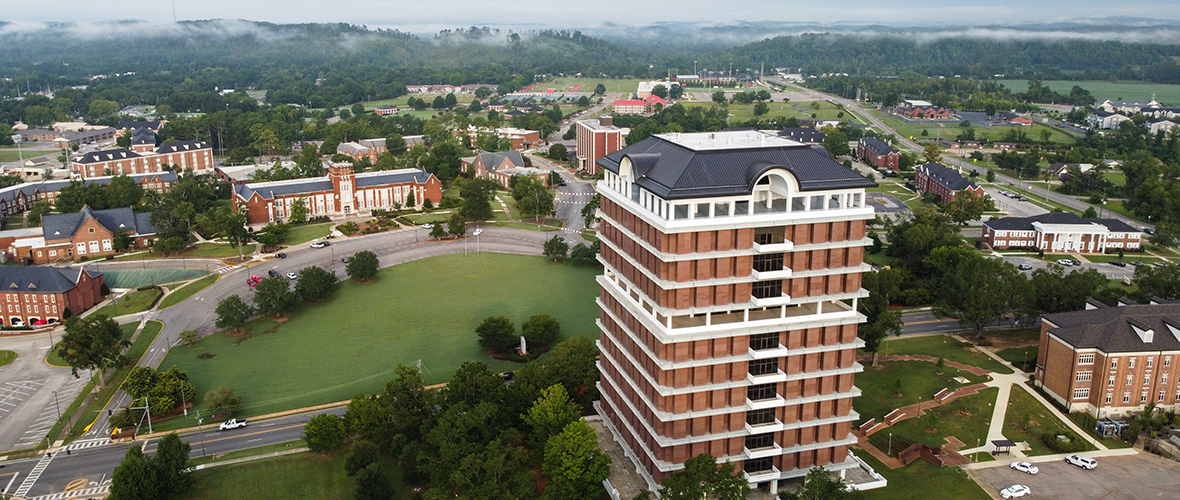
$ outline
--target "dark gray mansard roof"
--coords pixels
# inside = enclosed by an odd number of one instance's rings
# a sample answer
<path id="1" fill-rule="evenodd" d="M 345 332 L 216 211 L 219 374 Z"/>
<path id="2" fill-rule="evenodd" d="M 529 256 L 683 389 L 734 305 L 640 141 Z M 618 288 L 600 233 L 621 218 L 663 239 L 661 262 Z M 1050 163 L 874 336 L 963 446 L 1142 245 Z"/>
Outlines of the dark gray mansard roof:
<path id="1" fill-rule="evenodd" d="M 623 157 L 630 157 L 638 185 L 666 200 L 702 197 L 747 195 L 752 192 L 754 185 L 763 174 L 774 168 L 784 168 L 796 178 L 802 191 L 870 187 L 876 186 L 875 182 L 830 159 L 822 150 L 775 137 L 768 147 L 756 144 L 694 149 L 668 139 L 676 136 L 660 134 L 650 137 L 600 159 L 597 164 L 617 175 Z M 686 134 L 700 137 L 707 134 Z"/>
<path id="2" fill-rule="evenodd" d="M 64 293 L 76 287 L 76 283 L 81 277 L 81 272 L 86 272 L 91 278 L 98 277 L 102 273 L 82 269 L 62 268 L 43 266 L 0 266 L 0 290 L 7 292 Z"/>
<path id="3" fill-rule="evenodd" d="M 1161 351 L 1180 350 L 1180 341 L 1173 329 L 1180 331 L 1180 304 L 1162 304 L 1158 305 L 1127 305 L 1045 315 L 1044 319 L 1054 325 L 1048 331 L 1077 349 L 1095 348 L 1108 353 L 1146 351 Z M 1153 330 L 1152 343 L 1144 342 L 1132 325 L 1142 329 Z"/>
<path id="4" fill-rule="evenodd" d="M 1028 217 L 1009 217 L 992 219 L 985 221 L 984 225 L 994 230 L 1032 230 L 1032 224 L 1038 222 L 1045 224 L 1079 224 L 1094 223 L 1102 225 L 1113 232 L 1137 233 L 1142 231 L 1120 220 L 1114 219 L 1085 219 L 1073 212 L 1049 212 L 1044 214 Z"/>
<path id="5" fill-rule="evenodd" d="M 898 151 L 888 143 L 874 137 L 867 137 L 862 139 L 863 142 L 868 149 L 879 156 L 883 156 Z"/>
<path id="6" fill-rule="evenodd" d="M 74 235 L 84 221 L 89 217 L 95 218 L 101 225 L 114 232 L 121 229 L 129 233 L 141 235 L 155 234 L 158 230 L 149 223 L 150 214 L 145 212 L 136 214 L 128 207 L 103 210 L 93 210 L 85 205 L 82 210 L 76 213 L 58 214 L 50 214 L 43 216 L 43 234 L 45 239 L 55 239 L 68 238 Z"/>
<path id="7" fill-rule="evenodd" d="M 242 199 L 249 200 L 256 192 L 264 199 L 270 200 L 278 196 L 305 194 L 334 191 L 334 187 L 330 177 L 321 177 L 239 185 L 234 186 L 235 193 Z M 432 174 L 419 169 L 402 169 L 400 170 L 368 172 L 354 175 L 355 183 L 358 188 L 407 183 L 412 181 L 420 184 L 426 183 Z"/>
<path id="8" fill-rule="evenodd" d="M 957 191 L 965 189 L 973 189 L 978 187 L 977 184 L 963 177 L 958 170 L 950 168 L 938 163 L 931 162 L 920 166 L 925 169 L 929 177 L 934 181 L 952 191 Z"/>

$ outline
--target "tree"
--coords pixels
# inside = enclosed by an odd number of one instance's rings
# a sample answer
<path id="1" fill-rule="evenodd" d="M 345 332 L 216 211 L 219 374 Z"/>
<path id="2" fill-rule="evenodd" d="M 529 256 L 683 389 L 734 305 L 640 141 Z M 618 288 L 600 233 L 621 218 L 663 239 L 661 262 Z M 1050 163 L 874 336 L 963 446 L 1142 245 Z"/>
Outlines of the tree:
<path id="1" fill-rule="evenodd" d="M 609 476 L 611 459 L 598 445 L 595 431 L 583 419 L 578 419 L 565 426 L 561 432 L 548 440 L 544 448 L 542 470 L 549 479 L 543 498 L 547 500 L 582 500 L 596 497 L 595 492 L 600 491 L 602 482 Z"/>
<path id="2" fill-rule="evenodd" d="M 585 226 L 590 227 L 598 221 L 596 215 L 601 203 L 601 196 L 598 194 L 594 194 L 584 207 L 582 208 L 581 213 Z"/>
<path id="3" fill-rule="evenodd" d="M 869 296 L 859 301 L 858 310 L 867 317 L 866 322 L 858 330 L 858 336 L 865 341 L 864 351 L 872 353 L 872 366 L 877 366 L 878 352 L 882 342 L 889 334 L 900 335 L 902 326 L 901 310 L 890 308 L 890 299 L 899 297 L 902 284 L 904 280 L 902 269 L 896 268 L 862 274 L 862 286 L 869 291 Z"/>
<path id="4" fill-rule="evenodd" d="M 719 467 L 714 456 L 707 454 L 702 454 L 686 459 L 683 469 L 672 474 L 663 480 L 660 498 L 667 500 L 688 500 L 719 499 L 730 500 L 747 498 L 750 489 L 743 475 L 739 473 L 733 463 L 727 463 Z"/>
<path id="5" fill-rule="evenodd" d="M 535 218 L 539 221 L 541 217 L 550 215 L 554 213 L 554 199 L 553 192 L 548 189 L 542 181 L 533 176 L 519 177 L 513 190 L 513 196 L 518 202 L 522 216 Z"/>
<path id="6" fill-rule="evenodd" d="M 457 212 L 453 212 L 449 217 L 447 223 L 447 227 L 448 233 L 452 236 L 457 237 L 465 235 L 467 227 L 466 226 L 466 222 L 463 216 Z"/>
<path id="7" fill-rule="evenodd" d="M 982 338 L 983 330 L 1008 314 L 1020 308 L 1028 298 L 1030 290 L 1027 280 L 1014 266 L 1001 260 L 985 257 L 967 247 L 944 247 L 935 249 L 925 260 L 935 273 L 935 300 L 933 308 L 936 315 L 957 318 L 963 328 L 974 331 L 977 338 Z"/>
<path id="8" fill-rule="evenodd" d="M 39 227 L 41 224 L 41 218 L 52 210 L 52 206 L 46 201 L 40 200 L 33 203 L 26 215 L 29 227 Z"/>
<path id="9" fill-rule="evenodd" d="M 1082 218 L 1091 219 L 1097 218 L 1098 214 L 1094 207 L 1095 206 L 1087 206 L 1086 210 L 1082 213 Z"/>
<path id="10" fill-rule="evenodd" d="M 151 461 L 155 474 L 158 491 L 158 498 L 180 498 L 189 492 L 193 483 L 193 479 L 189 474 L 190 465 L 189 460 L 191 449 L 190 444 L 180 439 L 174 431 L 164 436 L 158 441 L 156 453 Z"/>
<path id="11" fill-rule="evenodd" d="M 532 428 L 531 437 L 535 446 L 539 448 L 544 448 L 547 441 L 558 434 L 570 424 L 577 421 L 581 418 L 581 408 L 570 399 L 569 395 L 563 386 L 558 383 L 542 390 L 540 396 L 529 410 L 521 416 L 523 422 Z"/>
<path id="12" fill-rule="evenodd" d="M 192 330 L 185 330 L 179 334 L 179 339 L 183 342 L 190 347 L 195 343 L 198 338 L 196 332 Z"/>
<path id="13" fill-rule="evenodd" d="M 478 100 L 473 100 L 469 105 L 467 109 L 469 113 L 480 113 L 483 109 L 481 102 Z"/>
<path id="14" fill-rule="evenodd" d="M 1086 299 L 1093 296 L 1107 285 L 1108 279 L 1095 269 L 1086 269 L 1067 272 L 1061 266 L 1051 266 L 1032 271 L 1029 282 L 1032 288 L 1033 310 L 1029 312 L 1030 316 L 1080 310 L 1084 308 Z"/>
<path id="15" fill-rule="evenodd" d="M 353 279 L 360 282 L 365 282 L 376 278 L 379 268 L 379 260 L 374 252 L 366 250 L 361 250 L 350 257 L 346 267 L 347 274 Z"/>
<path id="16" fill-rule="evenodd" d="M 767 103 L 763 102 L 759 102 L 755 104 L 754 103 L 753 112 L 755 116 L 761 116 L 766 115 L 769 111 L 769 107 Z"/>
<path id="17" fill-rule="evenodd" d="M 851 154 L 851 149 L 848 138 L 846 133 L 835 127 L 824 127 L 820 130 L 825 134 L 824 141 L 824 146 L 832 158 L 839 156 L 845 156 Z"/>
<path id="18" fill-rule="evenodd" d="M 405 206 L 408 208 L 412 208 L 416 207 L 415 195 L 412 189 L 407 196 Z M 428 199 L 424 201 L 424 204 L 429 204 L 430 200 Z M 432 207 L 424 206 L 425 209 L 429 210 Z"/>
<path id="19" fill-rule="evenodd" d="M 308 212 L 308 208 L 306 200 L 302 198 L 299 198 L 292 202 L 290 214 L 288 220 L 290 223 L 301 224 L 307 221 Z"/>
<path id="20" fill-rule="evenodd" d="M 922 158 L 926 163 L 940 163 L 942 160 L 941 151 L 936 144 L 929 144 L 924 147 Z"/>
<path id="21" fill-rule="evenodd" d="M 106 198 L 107 205 L 111 208 L 133 207 L 139 204 L 143 197 L 145 192 L 142 186 L 126 175 L 119 175 L 112 178 L 106 186 L 101 189 Z"/>
<path id="22" fill-rule="evenodd" d="M 299 299 L 295 292 L 291 290 L 289 280 L 282 276 L 266 277 L 254 287 L 254 304 L 260 316 L 279 316 L 293 309 L 298 305 Z"/>
<path id="23" fill-rule="evenodd" d="M 592 248 L 582 243 L 578 243 L 570 250 L 570 259 L 577 265 L 582 266 L 590 264 L 594 262 L 597 254 Z"/>
<path id="24" fill-rule="evenodd" d="M 113 247 L 117 252 L 125 250 L 131 247 L 134 243 L 134 239 L 123 229 L 118 229 L 113 236 Z"/>
<path id="25" fill-rule="evenodd" d="M 1135 297 L 1141 300 L 1149 299 L 1153 296 L 1168 300 L 1180 298 L 1180 266 L 1171 265 L 1159 267 L 1143 265 L 1136 268 L 1133 277 L 1133 282 L 1138 289 Z"/>
<path id="26" fill-rule="evenodd" d="M 447 235 L 447 231 L 445 227 L 442 223 L 437 223 L 430 229 L 429 236 L 436 239 L 441 239 Z"/>
<path id="27" fill-rule="evenodd" d="M 139 399 L 146 395 L 155 387 L 159 380 L 156 370 L 154 368 L 143 366 L 137 366 L 130 371 L 127 376 L 122 387 L 132 398 Z"/>
<path id="28" fill-rule="evenodd" d="M 494 402 L 499 401 L 499 394 L 503 390 L 505 383 L 503 379 L 499 374 L 492 371 L 487 363 L 475 361 L 465 361 L 456 371 L 440 394 L 443 404 L 447 406 L 453 406 L 463 403 L 473 406 L 478 405 L 483 402 Z"/>
<path id="29" fill-rule="evenodd" d="M 669 97 L 673 99 L 680 99 L 683 95 L 684 91 L 682 86 L 674 83 L 669 90 Z"/>
<path id="30" fill-rule="evenodd" d="M 310 451 L 317 453 L 325 453 L 337 450 L 342 446 L 347 436 L 347 432 L 344 425 L 344 421 L 341 417 L 330 414 L 322 414 L 310 418 L 305 426 L 303 435 Z"/>
<path id="31" fill-rule="evenodd" d="M 607 89 L 603 83 L 599 83 L 595 85 L 594 94 L 599 95 L 604 95 Z"/>
<path id="32" fill-rule="evenodd" d="M 560 333 L 561 328 L 559 322 L 551 316 L 547 314 L 538 314 L 530 317 L 522 326 L 522 335 L 530 342 L 551 342 L 555 341 Z"/>
<path id="33" fill-rule="evenodd" d="M 78 378 L 78 369 L 104 371 L 110 368 L 124 363 L 123 349 L 130 346 L 130 342 L 124 339 L 118 323 L 104 315 L 93 315 L 83 318 L 77 318 L 66 323 L 66 331 L 57 348 L 57 352 L 70 367 L 73 375 Z"/>
<path id="34" fill-rule="evenodd" d="M 500 184 L 489 179 L 470 179 L 465 181 L 460 189 L 460 194 L 463 199 L 463 205 L 459 211 L 466 220 L 479 223 L 493 218 L 491 203 L 493 194 Z"/>
<path id="35" fill-rule="evenodd" d="M 388 477 L 382 469 L 380 463 L 373 463 L 361 469 L 356 474 L 356 489 L 355 496 L 356 500 L 389 500 L 394 495 L 394 489 Z"/>
<path id="36" fill-rule="evenodd" d="M 109 498 L 115 500 L 155 500 L 159 498 L 158 491 L 159 484 L 151 462 L 143 455 L 141 446 L 135 443 L 125 454 L 123 459 L 112 473 Z"/>
<path id="37" fill-rule="evenodd" d="M 854 498 L 854 493 L 847 490 L 843 482 L 832 477 L 830 473 L 822 467 L 816 466 L 810 469 L 806 477 L 803 487 L 793 493 L 783 492 L 778 497 L 783 500 L 843 500 Z"/>
<path id="38" fill-rule="evenodd" d="M 551 145 L 548 151 L 548 158 L 559 161 L 565 161 L 568 156 L 568 151 L 565 145 L 560 143 Z"/>
<path id="39" fill-rule="evenodd" d="M 371 464 L 377 463 L 380 458 L 380 448 L 375 444 L 366 440 L 358 440 L 352 446 L 345 458 L 345 471 L 348 476 L 354 476 L 358 472 Z"/>
<path id="40" fill-rule="evenodd" d="M 212 411 L 214 415 L 231 415 L 239 408 L 242 402 L 242 397 L 235 395 L 235 390 L 224 387 L 218 387 L 207 392 L 204 397 L 205 405 Z"/>
<path id="41" fill-rule="evenodd" d="M 543 248 L 543 255 L 547 257 L 551 257 L 555 262 L 566 257 L 570 246 L 565 241 L 562 236 L 555 236 L 545 241 Z"/>
<path id="42" fill-rule="evenodd" d="M 719 90 L 712 93 L 712 101 L 717 104 L 723 105 L 723 106 L 727 104 L 727 100 L 724 91 Z"/>
<path id="43" fill-rule="evenodd" d="M 504 351 L 509 349 L 517 340 L 514 323 L 504 316 L 489 316 L 476 328 L 476 332 L 479 337 L 479 343 L 482 347 L 498 351 Z"/>
<path id="44" fill-rule="evenodd" d="M 334 271 L 329 271 L 317 266 L 309 266 L 299 270 L 294 292 L 305 302 L 316 302 L 325 298 L 333 292 L 338 286 L 339 280 Z"/>
<path id="45" fill-rule="evenodd" d="M 964 189 L 955 194 L 955 198 L 945 205 L 945 211 L 948 217 L 954 222 L 963 225 L 968 221 L 980 219 L 984 212 L 995 210 L 994 201 L 988 196 L 979 194 L 969 189 Z"/>
<path id="46" fill-rule="evenodd" d="M 918 277 L 924 278 L 930 275 L 924 260 L 935 248 L 963 246 L 964 242 L 958 226 L 952 225 L 949 217 L 932 209 L 923 209 L 914 212 L 908 217 L 889 227 L 887 240 L 890 244 L 886 251 L 887 255 L 897 258 Z"/>
<path id="47" fill-rule="evenodd" d="M 253 306 L 245 303 L 239 296 L 235 294 L 221 300 L 215 310 L 217 317 L 215 324 L 216 327 L 226 329 L 238 330 L 244 325 L 247 320 L 255 314 L 255 310 Z"/>

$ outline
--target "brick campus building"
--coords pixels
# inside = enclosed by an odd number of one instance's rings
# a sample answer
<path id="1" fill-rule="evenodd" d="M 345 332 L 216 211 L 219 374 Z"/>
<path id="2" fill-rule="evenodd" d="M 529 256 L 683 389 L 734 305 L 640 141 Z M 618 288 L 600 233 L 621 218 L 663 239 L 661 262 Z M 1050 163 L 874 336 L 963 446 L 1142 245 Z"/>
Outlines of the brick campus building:
<path id="1" fill-rule="evenodd" d="M 72 170 L 75 177 L 84 179 L 93 177 L 125 174 L 128 175 L 160 172 L 167 165 L 175 166 L 177 170 L 189 170 L 199 174 L 213 172 L 212 148 L 207 143 L 191 140 L 164 143 L 156 147 L 152 141 L 141 140 L 133 141 L 132 149 L 118 148 L 89 152 L 72 159 Z"/>
<path id="2" fill-rule="evenodd" d="M 861 286 L 866 221 L 875 215 L 866 202 L 865 188 L 876 185 L 810 146 L 761 132 L 658 134 L 600 159 L 605 176 L 596 186 L 602 197 L 601 214 L 600 341 L 601 398 L 598 411 L 652 487 L 682 467 L 686 459 L 704 452 L 737 464 L 751 482 L 777 491 L 778 480 L 804 476 L 813 465 L 840 472 L 858 465 L 848 450 L 854 444 L 852 398 L 859 395 L 853 377 L 864 368 L 854 360 L 859 346 L 857 301 L 868 294 Z"/>
<path id="3" fill-rule="evenodd" d="M 335 163 L 330 165 L 328 175 L 323 177 L 234 185 L 233 203 L 235 207 L 245 206 L 250 224 L 261 224 L 289 218 L 293 202 L 302 199 L 306 203 L 308 217 L 324 216 L 335 217 L 366 213 L 374 209 L 392 209 L 395 203 L 407 206 L 411 193 L 415 207 L 420 207 L 428 198 L 433 204 L 441 201 L 441 183 L 434 175 L 419 169 L 406 169 L 368 172 L 356 174 L 350 163 Z"/>
<path id="4" fill-rule="evenodd" d="M 67 308 L 72 315 L 77 315 L 102 300 L 101 290 L 104 278 L 102 273 L 81 269 L 32 266 L 0 266 L 0 286 L 4 290 L 0 295 L 0 325 L 11 326 L 15 323 L 29 325 L 43 321 L 47 323 L 60 323 Z"/>
<path id="5" fill-rule="evenodd" d="M 582 120 L 576 122 L 576 147 L 575 151 L 579 162 L 579 168 L 586 171 L 591 176 L 597 175 L 597 160 L 611 153 L 618 151 L 624 147 L 623 130 L 613 125 L 613 118 L 609 116 L 602 116 L 596 120 Z"/>
<path id="6" fill-rule="evenodd" d="M 1143 232 L 1117 219 L 1085 219 L 1071 212 L 1050 212 L 1030 217 L 1014 217 L 990 219 L 984 223 L 980 241 L 988 247 L 997 250 L 1012 248 L 1035 248 L 1052 253 L 1101 253 L 1123 250 L 1130 251 L 1139 250 Z"/>

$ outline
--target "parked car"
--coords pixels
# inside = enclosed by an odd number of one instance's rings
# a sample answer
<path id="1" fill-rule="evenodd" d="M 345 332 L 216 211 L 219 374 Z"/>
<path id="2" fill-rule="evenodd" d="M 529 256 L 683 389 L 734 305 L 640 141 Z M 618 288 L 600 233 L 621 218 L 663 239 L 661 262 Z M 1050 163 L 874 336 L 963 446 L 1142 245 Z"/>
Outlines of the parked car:
<path id="1" fill-rule="evenodd" d="M 1065 457 L 1065 461 L 1070 464 L 1074 465 L 1086 470 L 1096 469 L 1097 463 L 1093 458 L 1081 455 L 1072 454 Z"/>
<path id="2" fill-rule="evenodd" d="M 32 322 L 32 326 L 42 326 L 47 324 L 49 323 L 45 320 L 39 320 L 41 319 Z"/>
<path id="3" fill-rule="evenodd" d="M 19 319 L 13 319 L 11 322 L 11 326 L 20 327 L 25 326 L 25 324 L 23 320 Z"/>
<path id="4" fill-rule="evenodd" d="M 1027 271 L 1033 269 L 1033 268 L 1034 267 L 1029 264 L 1024 264 L 1022 263 L 1017 266 L 1019 270 L 1023 271 Z"/>
<path id="5" fill-rule="evenodd" d="M 298 276 L 297 275 L 295 272 L 288 272 L 286 275 L 287 278 L 291 280 L 296 280 Z"/>
<path id="6" fill-rule="evenodd" d="M 1036 474 L 1040 471 L 1038 467 L 1028 462 L 1015 462 L 1009 465 L 1012 469 L 1032 475 Z"/>
<path id="7" fill-rule="evenodd" d="M 424 229 L 432 229 L 434 226 L 434 224 L 430 223 L 426 223 L 421 225 L 421 227 Z"/>
<path id="8" fill-rule="evenodd" d="M 1152 263 L 1152 265 L 1156 267 L 1163 267 L 1167 265 L 1169 263 L 1166 261 L 1157 261 Z"/>
<path id="9" fill-rule="evenodd" d="M 1059 259 L 1055 262 L 1059 265 L 1066 267 L 1072 266 L 1074 262 L 1072 259 Z"/>
<path id="10" fill-rule="evenodd" d="M 1006 488 L 1005 488 L 1000 491 L 1001 496 L 1005 499 L 1009 499 L 1013 498 L 1022 497 L 1030 494 L 1031 492 L 1030 488 L 1025 485 L 1012 485 Z"/>
<path id="11" fill-rule="evenodd" d="M 315 241 L 310 244 L 311 249 L 312 248 L 323 248 L 329 246 L 329 243 L 325 241 Z"/>
<path id="12" fill-rule="evenodd" d="M 221 423 L 219 429 L 223 431 L 247 426 L 247 421 L 244 419 L 231 419 Z"/>
<path id="13" fill-rule="evenodd" d="M 1150 236 L 1155 234 L 1155 230 L 1151 228 L 1144 228 L 1143 231 L 1146 234 Z"/>
<path id="14" fill-rule="evenodd" d="M 1140 261 L 1131 261 L 1129 264 L 1136 267 L 1144 265 L 1144 263 Z"/>
<path id="15" fill-rule="evenodd" d="M 273 269 L 268 270 L 268 276 L 273 277 L 279 276 L 280 274 L 277 270 L 272 268 Z"/>
<path id="16" fill-rule="evenodd" d="M 256 275 L 251 275 L 247 280 L 247 284 L 252 288 L 256 286 L 261 280 L 262 279 L 260 276 Z"/>
<path id="17" fill-rule="evenodd" d="M 345 256 L 340 259 L 342 263 L 343 263 L 347 264 L 349 261 L 349 257 L 347 256 Z"/>
<path id="18" fill-rule="evenodd" d="M 483 231 L 482 228 L 478 228 L 472 233 L 474 236 L 478 236 L 481 235 Z"/>
<path id="19" fill-rule="evenodd" d="M 1119 267 L 1126 267 L 1126 263 L 1123 262 L 1119 260 L 1115 260 L 1115 261 L 1110 262 L 1111 265 Z"/>
<path id="20" fill-rule="evenodd" d="M 287 257 L 287 254 L 283 252 L 279 252 L 275 254 L 275 257 L 278 258 L 282 259 Z"/>

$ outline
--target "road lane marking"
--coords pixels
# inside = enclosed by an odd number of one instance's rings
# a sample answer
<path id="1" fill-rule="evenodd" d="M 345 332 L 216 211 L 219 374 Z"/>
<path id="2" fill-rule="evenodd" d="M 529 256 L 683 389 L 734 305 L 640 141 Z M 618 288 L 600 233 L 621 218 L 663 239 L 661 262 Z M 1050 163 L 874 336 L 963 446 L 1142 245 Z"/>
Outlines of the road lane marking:
<path id="1" fill-rule="evenodd" d="M 264 438 L 254 438 L 256 439 L 247 440 L 247 443 L 255 442 L 260 441 Z"/>
<path id="2" fill-rule="evenodd" d="M 224 437 L 203 440 L 205 443 L 223 441 L 227 440 L 253 436 L 284 430 L 303 427 L 305 425 L 301 423 L 292 425 L 270 429 L 248 433 L 235 434 Z M 144 453 L 155 451 L 154 448 L 149 450 L 148 446 L 145 443 L 144 448 Z M 189 434 L 184 437 L 195 436 L 198 434 Z"/>

